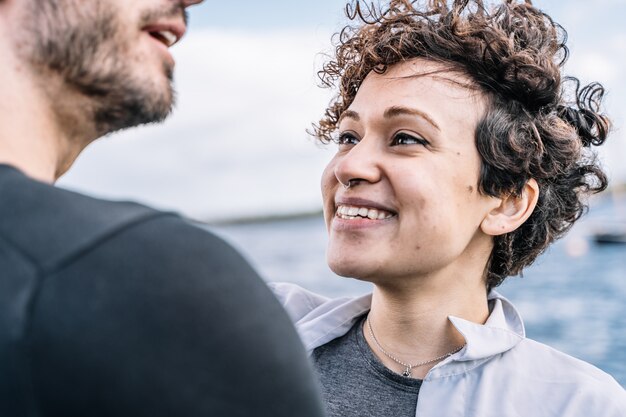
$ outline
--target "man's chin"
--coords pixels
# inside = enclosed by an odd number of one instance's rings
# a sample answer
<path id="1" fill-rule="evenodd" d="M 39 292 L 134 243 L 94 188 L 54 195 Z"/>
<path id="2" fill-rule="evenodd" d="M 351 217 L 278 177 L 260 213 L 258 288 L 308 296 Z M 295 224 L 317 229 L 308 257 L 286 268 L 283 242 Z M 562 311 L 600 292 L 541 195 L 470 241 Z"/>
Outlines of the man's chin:
<path id="1" fill-rule="evenodd" d="M 121 94 L 113 94 L 107 99 L 98 99 L 96 103 L 96 111 L 94 117 L 97 131 L 102 135 L 129 128 L 141 125 L 162 122 L 171 114 L 174 104 L 174 93 L 171 87 L 167 87 L 166 91 L 144 91 L 130 88 Z"/>

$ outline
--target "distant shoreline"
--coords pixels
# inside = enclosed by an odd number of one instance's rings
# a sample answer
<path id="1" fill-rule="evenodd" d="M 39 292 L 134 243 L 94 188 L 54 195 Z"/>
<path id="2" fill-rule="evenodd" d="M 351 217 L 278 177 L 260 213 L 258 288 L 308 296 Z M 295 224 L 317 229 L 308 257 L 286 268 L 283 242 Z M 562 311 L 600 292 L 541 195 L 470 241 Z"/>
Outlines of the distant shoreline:
<path id="1" fill-rule="evenodd" d="M 320 207 L 319 209 L 267 214 L 254 215 L 254 214 L 235 217 L 219 217 L 201 220 L 193 219 L 198 223 L 209 226 L 222 226 L 269 223 L 296 220 L 318 217 L 323 215 L 323 211 Z M 614 186 L 599 194 L 592 197 L 592 207 L 594 200 L 601 202 L 607 199 L 617 200 L 626 202 L 626 184 L 619 183 Z"/>
<path id="2" fill-rule="evenodd" d="M 269 223 L 303 219 L 319 217 L 323 215 L 323 211 L 319 208 L 318 210 L 300 211 L 289 213 L 283 213 L 259 215 L 254 215 L 231 218 L 220 218 L 203 221 L 198 221 L 198 223 L 209 226 L 220 226 L 237 225 L 252 224 Z"/>

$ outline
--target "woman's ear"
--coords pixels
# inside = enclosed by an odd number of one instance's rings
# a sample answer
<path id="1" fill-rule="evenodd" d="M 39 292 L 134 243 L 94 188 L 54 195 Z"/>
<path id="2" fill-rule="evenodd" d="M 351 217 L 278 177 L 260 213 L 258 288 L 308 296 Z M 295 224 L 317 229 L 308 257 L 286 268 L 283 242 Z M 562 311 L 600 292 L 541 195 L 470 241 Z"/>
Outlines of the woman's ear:
<path id="1" fill-rule="evenodd" d="M 539 195 L 539 187 L 535 179 L 530 179 L 525 185 L 520 196 L 509 195 L 500 198 L 500 205 L 490 211 L 481 223 L 481 230 L 488 235 L 495 236 L 505 234 L 514 231 L 524 223 L 529 218 L 536 206 Z"/>

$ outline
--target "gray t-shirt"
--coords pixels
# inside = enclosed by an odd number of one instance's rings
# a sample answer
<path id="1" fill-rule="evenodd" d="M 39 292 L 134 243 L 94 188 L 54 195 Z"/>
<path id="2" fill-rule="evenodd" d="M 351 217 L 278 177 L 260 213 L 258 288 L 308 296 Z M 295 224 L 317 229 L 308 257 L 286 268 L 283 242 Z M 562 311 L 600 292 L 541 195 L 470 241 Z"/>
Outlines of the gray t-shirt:
<path id="1" fill-rule="evenodd" d="M 347 334 L 315 349 L 312 356 L 313 362 L 320 379 L 322 392 L 329 417 L 414 417 L 417 403 L 421 380 L 405 377 L 386 368 L 376 357 L 369 347 L 363 335 L 364 315 Z"/>

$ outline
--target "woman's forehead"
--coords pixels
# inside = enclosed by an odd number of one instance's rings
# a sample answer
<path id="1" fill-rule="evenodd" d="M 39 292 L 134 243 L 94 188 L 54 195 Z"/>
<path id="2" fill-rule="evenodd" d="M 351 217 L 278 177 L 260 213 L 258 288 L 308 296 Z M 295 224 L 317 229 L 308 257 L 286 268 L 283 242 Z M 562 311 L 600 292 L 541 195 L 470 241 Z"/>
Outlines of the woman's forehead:
<path id="1" fill-rule="evenodd" d="M 423 58 L 415 58 L 411 60 L 406 61 L 387 67 L 383 73 L 372 71 L 367 75 L 363 83 L 375 81 L 379 83 L 412 83 L 418 85 L 431 86 L 435 88 L 445 89 L 448 93 L 462 97 L 471 95 L 474 96 L 481 92 L 472 78 L 457 65 L 428 60 Z"/>
<path id="2" fill-rule="evenodd" d="M 371 72 L 362 83 L 349 109 L 360 113 L 381 113 L 394 106 L 415 107 L 422 111 L 428 112 L 434 119 L 438 119 L 441 123 L 453 119 L 463 119 L 475 121 L 483 114 L 486 108 L 486 99 L 484 94 L 475 86 L 470 77 L 457 68 L 441 63 L 419 58 L 390 66 L 384 73 Z"/>

